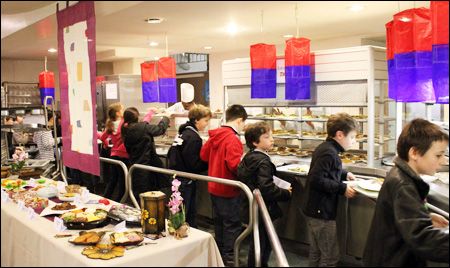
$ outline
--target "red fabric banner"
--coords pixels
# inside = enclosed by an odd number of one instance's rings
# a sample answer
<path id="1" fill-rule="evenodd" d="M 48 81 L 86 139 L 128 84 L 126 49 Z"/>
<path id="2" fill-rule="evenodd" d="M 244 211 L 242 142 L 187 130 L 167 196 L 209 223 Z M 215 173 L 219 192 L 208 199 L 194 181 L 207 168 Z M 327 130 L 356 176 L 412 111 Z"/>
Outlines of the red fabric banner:
<path id="1" fill-rule="evenodd" d="M 285 66 L 301 66 L 310 65 L 310 40 L 306 38 L 291 38 L 286 41 L 285 58 Z"/>
<path id="2" fill-rule="evenodd" d="M 44 71 L 39 74 L 39 88 L 53 88 L 55 87 L 54 78 L 54 72 Z"/>
<path id="3" fill-rule="evenodd" d="M 394 54 L 406 53 L 416 51 L 431 51 L 432 39 L 432 32 L 430 14 L 430 9 L 426 8 L 415 8 L 400 12 L 394 15 L 393 27 L 394 31 L 393 38 L 395 39 L 394 46 Z"/>
<path id="4" fill-rule="evenodd" d="M 431 1 L 430 6 L 431 13 L 432 33 L 432 44 L 449 44 L 449 1 Z"/>
<path id="5" fill-rule="evenodd" d="M 158 60 L 158 78 L 176 78 L 176 65 L 175 60 L 171 57 L 163 57 Z"/>
<path id="6" fill-rule="evenodd" d="M 276 69 L 276 49 L 275 45 L 269 45 L 261 43 L 257 44 L 251 45 L 250 50 L 251 68 L 254 69 Z"/>

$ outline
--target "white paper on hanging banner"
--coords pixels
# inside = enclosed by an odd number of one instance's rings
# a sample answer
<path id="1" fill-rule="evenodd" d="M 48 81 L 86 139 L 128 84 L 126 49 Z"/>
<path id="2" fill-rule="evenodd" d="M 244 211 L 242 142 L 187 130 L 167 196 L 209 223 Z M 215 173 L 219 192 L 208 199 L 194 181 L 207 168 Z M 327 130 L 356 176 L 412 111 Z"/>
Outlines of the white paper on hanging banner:
<path id="1" fill-rule="evenodd" d="M 117 232 L 126 232 L 128 230 L 126 226 L 126 221 L 123 221 L 121 222 L 114 227 L 114 231 Z"/>
<path id="2" fill-rule="evenodd" d="M 55 217 L 54 220 L 54 226 L 57 232 L 59 233 L 64 231 L 68 228 L 65 226 L 64 227 L 64 223 L 62 219 L 58 217 Z"/>
<path id="3" fill-rule="evenodd" d="M 291 183 L 287 182 L 288 181 L 283 180 L 276 176 L 273 176 L 273 180 L 275 185 L 276 185 L 280 188 L 288 190 L 291 186 Z"/>
<path id="4" fill-rule="evenodd" d="M 35 179 L 31 178 L 30 178 L 27 184 L 29 186 L 34 188 L 35 186 L 36 188 L 36 183 Z"/>
<path id="5" fill-rule="evenodd" d="M 27 211 L 28 217 L 30 220 L 33 220 L 37 214 L 35 212 L 33 208 L 29 207 L 28 207 L 26 211 Z"/>
<path id="6" fill-rule="evenodd" d="M 24 201 L 20 200 L 17 202 L 17 203 L 19 210 L 25 210 L 26 208 Z"/>
<path id="7" fill-rule="evenodd" d="M 60 181 L 57 181 L 57 186 L 58 192 L 63 193 L 67 192 L 66 191 L 65 186 L 66 186 L 64 182 Z"/>
<path id="8" fill-rule="evenodd" d="M 115 83 L 109 83 L 107 84 L 106 85 L 106 99 L 118 99 L 118 91 L 117 84 Z"/>

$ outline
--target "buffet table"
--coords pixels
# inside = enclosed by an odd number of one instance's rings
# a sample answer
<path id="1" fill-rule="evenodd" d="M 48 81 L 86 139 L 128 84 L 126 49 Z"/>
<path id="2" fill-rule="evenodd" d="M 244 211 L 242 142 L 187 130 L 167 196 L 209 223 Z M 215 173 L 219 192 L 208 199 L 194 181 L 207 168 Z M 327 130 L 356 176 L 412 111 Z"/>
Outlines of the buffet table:
<path id="1" fill-rule="evenodd" d="M 19 210 L 18 205 L 12 201 L 6 202 L 2 201 L 1 210 L 1 266 L 57 266 L 61 267 L 74 266 L 106 266 L 110 267 L 123 266 L 218 266 L 224 266 L 215 241 L 211 234 L 190 227 L 189 237 L 178 240 L 172 236 L 164 237 L 151 242 L 155 243 L 132 248 L 126 250 L 124 256 L 108 260 L 90 259 L 80 253 L 85 246 L 77 246 L 68 242 L 68 238 L 54 238 L 57 232 L 52 221 L 37 215 L 32 220 L 25 211 Z M 113 226 L 111 224 L 97 230 L 112 230 Z M 78 234 L 79 230 L 65 230 L 70 233 Z"/>

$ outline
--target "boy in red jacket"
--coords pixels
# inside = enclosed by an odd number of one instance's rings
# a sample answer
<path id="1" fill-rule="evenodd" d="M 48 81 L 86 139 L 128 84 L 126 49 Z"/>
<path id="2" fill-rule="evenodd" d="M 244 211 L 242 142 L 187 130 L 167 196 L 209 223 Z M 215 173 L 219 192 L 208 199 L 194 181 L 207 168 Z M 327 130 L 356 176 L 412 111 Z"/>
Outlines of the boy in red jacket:
<path id="1" fill-rule="evenodd" d="M 209 131 L 209 138 L 202 148 L 200 154 L 201 159 L 209 164 L 208 175 L 210 176 L 233 180 L 237 180 L 237 169 L 243 154 L 243 147 L 239 137 L 239 133 L 243 128 L 248 115 L 242 105 L 233 105 L 226 110 L 226 124 L 219 128 Z M 213 182 L 208 182 L 208 190 L 211 196 L 215 229 L 215 239 L 220 251 L 225 264 L 229 266 L 234 264 L 234 251 L 233 253 L 234 242 L 241 232 L 239 188 Z"/>

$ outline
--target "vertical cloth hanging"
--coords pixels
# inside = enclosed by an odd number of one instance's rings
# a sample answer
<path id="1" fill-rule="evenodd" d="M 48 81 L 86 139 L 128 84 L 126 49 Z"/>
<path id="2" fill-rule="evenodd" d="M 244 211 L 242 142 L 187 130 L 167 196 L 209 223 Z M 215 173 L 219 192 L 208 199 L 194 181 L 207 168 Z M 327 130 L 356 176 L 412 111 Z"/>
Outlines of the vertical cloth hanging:
<path id="1" fill-rule="evenodd" d="M 435 100 L 432 79 L 431 25 L 430 14 L 430 10 L 426 8 L 415 8 L 400 12 L 394 15 L 393 29 L 394 47 L 394 57 L 396 69 L 397 83 L 396 100 L 399 102 L 422 102 Z"/>
<path id="2" fill-rule="evenodd" d="M 154 102 L 158 102 L 159 98 L 158 85 L 158 81 L 156 69 L 156 62 L 143 62 L 145 63 L 141 63 L 141 70 L 142 90 L 142 94 L 143 102 L 145 103 Z"/>
<path id="3" fill-rule="evenodd" d="M 310 61 L 310 40 L 306 38 L 291 38 L 286 40 L 285 57 L 285 97 L 286 100 L 296 100 L 309 99 L 311 98 L 310 89 L 311 70 Z"/>
<path id="4" fill-rule="evenodd" d="M 163 57 L 158 60 L 157 72 L 158 74 L 159 98 L 159 102 L 177 102 L 177 94 L 176 71 L 176 67 L 175 60 L 171 57 Z"/>
<path id="5" fill-rule="evenodd" d="M 433 84 L 436 101 L 436 103 L 442 103 L 449 104 L 449 56 L 448 52 L 449 46 L 449 1 L 431 1 L 430 8 L 431 12 L 432 34 L 432 74 Z"/>
<path id="6" fill-rule="evenodd" d="M 275 45 L 271 45 L 260 43 L 258 44 L 250 45 L 251 74 L 251 98 L 276 98 L 276 49 Z"/>
<path id="7" fill-rule="evenodd" d="M 55 94 L 54 77 L 54 73 L 49 71 L 44 71 L 39 74 L 39 85 L 41 102 L 44 106 L 45 97 L 48 96 L 54 97 L 52 98 L 55 99 Z M 47 104 L 51 104 L 51 100 L 47 100 Z"/>
<path id="8" fill-rule="evenodd" d="M 397 99 L 397 85 L 395 67 L 394 52 L 393 25 L 393 21 L 390 21 L 385 25 L 386 29 L 386 48 L 387 46 L 386 53 L 387 60 L 388 76 L 388 97 L 395 100 Z"/>

